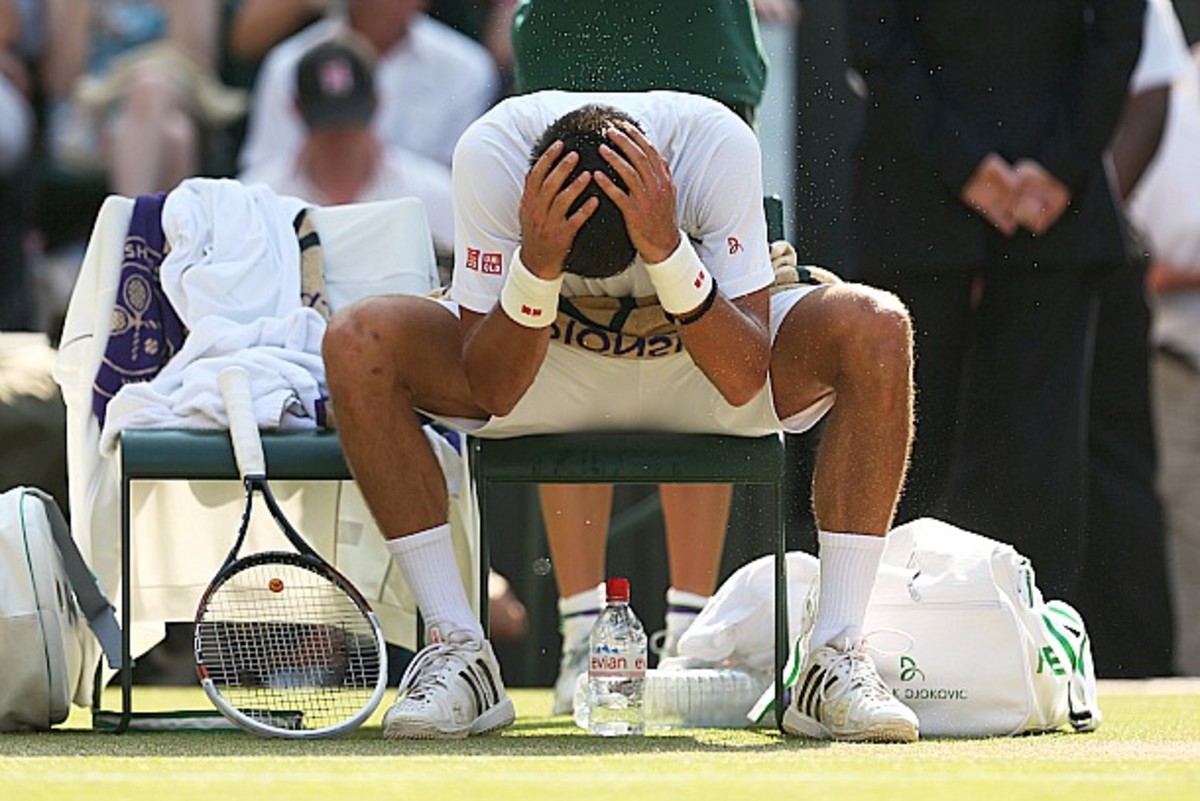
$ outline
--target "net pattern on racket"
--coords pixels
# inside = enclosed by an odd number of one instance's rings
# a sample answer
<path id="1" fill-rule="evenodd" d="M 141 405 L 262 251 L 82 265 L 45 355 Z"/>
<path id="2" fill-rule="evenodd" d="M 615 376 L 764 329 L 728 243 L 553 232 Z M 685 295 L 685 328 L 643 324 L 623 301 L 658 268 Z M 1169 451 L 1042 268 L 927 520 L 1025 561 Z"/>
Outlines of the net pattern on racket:
<path id="1" fill-rule="evenodd" d="M 320 730 L 343 723 L 354 716 L 372 700 L 383 666 L 374 628 L 345 591 L 298 554 L 271 552 L 247 557 L 209 595 L 196 622 L 195 645 L 202 678 L 207 678 L 229 704 L 268 727 L 292 730 Z"/>

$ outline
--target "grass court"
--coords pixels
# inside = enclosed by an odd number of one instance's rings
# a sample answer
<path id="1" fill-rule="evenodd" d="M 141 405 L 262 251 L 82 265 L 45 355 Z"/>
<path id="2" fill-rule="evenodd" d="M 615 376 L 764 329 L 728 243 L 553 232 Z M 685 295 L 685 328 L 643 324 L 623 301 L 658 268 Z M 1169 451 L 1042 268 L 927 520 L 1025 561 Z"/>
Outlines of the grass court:
<path id="1" fill-rule="evenodd" d="M 1200 680 L 1167 679 L 1147 681 L 1100 681 L 1100 702 L 1105 721 L 1097 732 L 976 740 L 926 740 L 914 745 L 834 744 L 788 738 L 773 730 L 674 730 L 637 738 L 592 738 L 566 717 L 550 717 L 551 690 L 514 689 L 518 722 L 500 733 L 456 742 L 394 742 L 381 739 L 379 720 L 390 696 L 364 728 L 342 738 L 312 741 L 267 740 L 237 731 L 197 732 L 129 732 L 118 736 L 91 731 L 89 710 L 77 710 L 65 725 L 48 734 L 0 735 L 0 799 L 7 801 L 228 801 L 366 801 L 376 799 L 523 801 L 647 800 L 652 801 L 733 801 L 765 799 L 877 799 L 883 801 L 989 801 L 993 799 L 1148 799 L 1200 801 Z M 134 695 L 137 709 L 208 709 L 207 700 L 198 688 L 137 687 Z M 116 709 L 120 698 L 115 694 L 105 706 Z"/>

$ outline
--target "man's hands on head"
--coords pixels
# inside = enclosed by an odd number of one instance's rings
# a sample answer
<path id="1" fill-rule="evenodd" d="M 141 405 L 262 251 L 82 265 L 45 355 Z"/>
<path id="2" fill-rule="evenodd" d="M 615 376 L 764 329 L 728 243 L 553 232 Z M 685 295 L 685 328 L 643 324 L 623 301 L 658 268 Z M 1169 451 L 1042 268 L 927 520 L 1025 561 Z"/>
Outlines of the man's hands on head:
<path id="1" fill-rule="evenodd" d="M 601 170 L 594 173 L 594 179 L 603 192 L 610 198 L 622 213 L 632 244 L 645 262 L 653 264 L 666 260 L 678 247 L 681 237 L 676 218 L 676 193 L 668 163 L 636 126 L 622 122 L 607 131 L 607 136 L 612 145 L 602 144 L 599 153 L 614 169 L 628 187 L 626 191 Z"/>
<path id="2" fill-rule="evenodd" d="M 1042 235 L 1052 227 L 1065 211 L 1071 200 L 1070 190 L 1035 160 L 1023 159 L 1013 166 L 996 153 L 989 153 L 980 163 L 962 190 L 961 200 L 1006 236 L 1012 236 L 1022 226 L 1036 235 Z"/>
<path id="3" fill-rule="evenodd" d="M 576 234 L 595 211 L 600 201 L 597 197 L 588 198 L 572 213 L 567 213 L 593 180 L 621 211 L 632 243 L 646 263 L 658 263 L 669 257 L 679 245 L 681 236 L 675 216 L 676 192 L 667 162 L 635 126 L 620 121 L 606 132 L 610 143 L 600 145 L 600 153 L 627 185 L 625 190 L 603 171 L 582 172 L 573 180 L 567 180 L 580 159 L 576 152 L 565 152 L 561 141 L 551 145 L 532 167 L 526 178 L 520 206 L 521 258 L 530 271 L 541 278 L 552 279 L 561 274 Z"/>
<path id="4" fill-rule="evenodd" d="M 567 181 L 580 156 L 574 152 L 563 154 L 564 144 L 557 140 L 542 155 L 527 174 L 519 211 L 521 230 L 521 260 L 531 272 L 542 279 L 555 279 L 563 272 L 565 261 L 578 231 L 599 205 L 599 198 L 589 198 L 572 213 L 567 212 L 593 179 L 590 172 L 582 172 L 573 181 Z"/>

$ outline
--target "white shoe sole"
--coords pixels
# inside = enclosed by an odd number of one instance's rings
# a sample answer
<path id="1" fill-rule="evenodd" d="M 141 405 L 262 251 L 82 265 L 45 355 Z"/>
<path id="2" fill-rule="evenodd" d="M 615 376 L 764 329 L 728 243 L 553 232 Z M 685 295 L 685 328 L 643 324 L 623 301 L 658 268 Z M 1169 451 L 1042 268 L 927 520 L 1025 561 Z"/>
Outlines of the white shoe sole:
<path id="1" fill-rule="evenodd" d="M 515 720 L 515 709 L 510 698 L 506 698 L 486 711 L 467 726 L 439 727 L 435 721 L 425 720 L 395 719 L 387 720 L 385 715 L 383 734 L 386 739 L 442 739 L 447 740 L 464 739 L 470 735 L 479 735 L 508 726 Z"/>
<path id="2" fill-rule="evenodd" d="M 800 713 L 789 707 L 784 713 L 782 727 L 786 733 L 796 736 L 827 740 L 855 742 L 904 743 L 919 741 L 919 729 L 907 721 L 894 719 L 879 721 L 861 730 L 849 732 L 835 732 L 819 722 Z"/>

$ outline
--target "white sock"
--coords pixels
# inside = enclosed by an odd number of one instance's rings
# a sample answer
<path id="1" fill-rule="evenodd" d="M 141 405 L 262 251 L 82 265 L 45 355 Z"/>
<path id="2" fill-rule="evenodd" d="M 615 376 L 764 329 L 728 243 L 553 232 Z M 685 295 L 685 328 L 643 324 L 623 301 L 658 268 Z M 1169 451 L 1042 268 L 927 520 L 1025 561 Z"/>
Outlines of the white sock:
<path id="1" fill-rule="evenodd" d="M 563 651 L 565 652 L 585 642 L 606 600 L 605 584 L 602 583 L 593 588 L 585 590 L 559 600 L 558 607 L 560 617 L 559 628 L 562 637 Z"/>
<path id="2" fill-rule="evenodd" d="M 809 644 L 810 649 L 826 645 L 837 639 L 848 639 L 851 644 L 860 638 L 866 611 L 886 541 L 886 537 L 880 536 L 819 531 L 820 582 L 817 613 Z"/>
<path id="3" fill-rule="evenodd" d="M 410 589 L 425 622 L 427 637 L 435 627 L 444 641 L 454 632 L 468 632 L 481 642 L 485 637 L 480 622 L 472 610 L 463 586 L 451 538 L 451 530 L 449 522 L 420 532 L 386 541 L 387 547 Z"/>
<path id="4" fill-rule="evenodd" d="M 670 586 L 666 593 L 666 607 L 665 622 L 668 642 L 677 644 L 679 639 L 693 623 L 708 600 L 707 596 L 680 590 Z"/>

